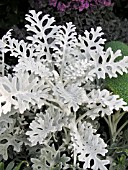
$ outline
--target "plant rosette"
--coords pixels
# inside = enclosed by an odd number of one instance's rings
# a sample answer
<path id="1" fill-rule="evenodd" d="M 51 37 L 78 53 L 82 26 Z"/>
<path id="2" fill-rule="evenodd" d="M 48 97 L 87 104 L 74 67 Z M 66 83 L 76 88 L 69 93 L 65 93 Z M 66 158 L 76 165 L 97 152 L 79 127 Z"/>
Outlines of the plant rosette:
<path id="1" fill-rule="evenodd" d="M 94 125 L 96 121 L 102 117 L 110 116 L 116 111 L 122 110 L 127 111 L 128 109 L 127 103 L 121 98 L 103 87 L 102 81 L 107 77 L 111 78 L 128 72 L 128 57 L 124 56 L 120 61 L 116 60 L 121 54 L 120 50 L 113 52 L 111 48 L 104 50 L 105 40 L 102 36 L 103 34 L 101 27 L 93 28 L 89 31 L 85 30 L 83 35 L 77 34 L 75 25 L 71 22 L 58 26 L 54 24 L 55 19 L 47 14 L 42 17 L 42 12 L 38 12 L 31 10 L 25 17 L 28 23 L 25 25 L 28 35 L 26 41 L 13 38 L 10 30 L 4 35 L 0 41 L 1 60 L 0 65 L 1 76 L 0 79 L 0 136 L 0 153 L 4 160 L 8 160 L 14 154 L 22 152 L 22 146 L 26 147 L 27 153 L 31 162 L 33 170 L 46 170 L 50 169 L 54 170 L 69 169 L 79 169 L 85 170 L 90 167 L 93 170 L 108 170 L 107 166 L 110 162 L 105 158 L 108 151 L 107 145 L 97 132 L 97 129 Z M 5 63 L 5 59 L 6 55 L 17 58 L 18 62 L 15 66 L 11 67 Z M 79 110 L 84 106 L 84 112 L 79 113 Z M 10 75 L 10 68 L 12 72 Z"/>

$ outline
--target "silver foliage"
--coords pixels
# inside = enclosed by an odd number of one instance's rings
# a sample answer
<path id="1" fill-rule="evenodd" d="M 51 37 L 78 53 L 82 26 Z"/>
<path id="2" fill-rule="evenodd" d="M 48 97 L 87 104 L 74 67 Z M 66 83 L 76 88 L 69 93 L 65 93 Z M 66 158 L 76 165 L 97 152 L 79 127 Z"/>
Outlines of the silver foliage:
<path id="1" fill-rule="evenodd" d="M 104 50 L 104 44 L 106 40 L 102 38 L 103 33 L 101 27 L 97 27 L 95 31 L 93 27 L 89 33 L 86 29 L 83 36 L 77 34 L 75 26 L 72 22 L 66 23 L 66 25 L 60 26 L 56 26 L 54 17 L 47 15 L 42 16 L 42 12 L 37 12 L 32 10 L 25 16 L 28 23 L 25 27 L 26 27 L 29 34 L 26 41 L 19 41 L 12 37 L 11 30 L 0 40 L 0 51 L 2 55 L 2 59 L 0 63 L 0 68 L 2 72 L 2 76 L 0 78 L 0 133 L 0 153 L 6 161 L 8 158 L 8 150 L 9 146 L 13 147 L 14 151 L 19 152 L 21 151 L 21 146 L 25 143 L 26 147 L 30 148 L 34 147 L 41 149 L 41 153 L 36 154 L 31 159 L 33 170 L 48 170 L 51 168 L 56 170 L 72 168 L 78 168 L 80 163 L 83 162 L 83 170 L 90 168 L 94 170 L 107 170 L 106 165 L 110 162 L 104 158 L 107 151 L 107 145 L 93 127 L 93 123 L 89 123 L 87 118 L 91 118 L 93 120 L 97 117 L 113 114 L 113 110 L 122 109 L 126 111 L 128 108 L 125 102 L 116 95 L 114 95 L 107 90 L 101 88 L 101 84 L 97 82 L 109 76 L 110 78 L 119 76 L 118 74 L 128 73 L 128 58 L 126 55 L 121 61 L 115 61 L 117 57 L 121 55 L 120 51 L 113 53 L 112 49 Z M 4 61 L 4 54 L 9 53 L 11 58 L 13 56 L 18 59 L 18 64 L 14 67 L 12 75 L 8 74 L 4 75 L 5 64 Z M 83 105 L 85 109 L 85 113 L 81 115 L 79 112 Z M 90 160 L 94 160 L 94 164 L 91 166 Z M 26 129 L 26 123 L 30 127 Z M 14 115 L 12 111 L 19 114 Z M 18 116 L 21 112 L 23 116 Z M 21 139 L 22 134 L 25 139 Z"/>

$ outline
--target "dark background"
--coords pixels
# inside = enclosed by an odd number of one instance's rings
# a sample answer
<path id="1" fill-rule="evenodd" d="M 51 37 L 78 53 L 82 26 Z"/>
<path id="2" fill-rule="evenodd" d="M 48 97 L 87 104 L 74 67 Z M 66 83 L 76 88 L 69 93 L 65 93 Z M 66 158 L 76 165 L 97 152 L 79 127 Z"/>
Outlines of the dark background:
<path id="1" fill-rule="evenodd" d="M 86 9 L 81 12 L 77 10 L 68 10 L 64 12 L 58 11 L 56 8 L 49 6 L 49 0 L 0 0 L 0 39 L 9 29 L 13 28 L 14 30 L 14 36 L 18 38 L 19 39 L 25 39 L 25 31 L 24 26 L 26 22 L 25 21 L 25 14 L 31 9 L 35 9 L 36 11 L 40 11 L 40 10 L 44 13 L 42 14 L 47 14 L 47 13 L 56 18 L 56 24 L 64 24 L 65 22 L 69 22 L 71 21 L 76 25 L 78 33 L 82 33 L 86 29 L 90 29 L 91 27 L 95 27 L 100 25 L 105 33 L 106 38 L 108 41 L 113 40 L 119 40 L 128 44 L 128 0 L 113 0 L 114 5 L 111 7 L 99 7 L 94 10 L 90 12 L 90 10 Z M 65 0 L 60 0 L 61 1 L 65 2 L 63 1 Z"/>

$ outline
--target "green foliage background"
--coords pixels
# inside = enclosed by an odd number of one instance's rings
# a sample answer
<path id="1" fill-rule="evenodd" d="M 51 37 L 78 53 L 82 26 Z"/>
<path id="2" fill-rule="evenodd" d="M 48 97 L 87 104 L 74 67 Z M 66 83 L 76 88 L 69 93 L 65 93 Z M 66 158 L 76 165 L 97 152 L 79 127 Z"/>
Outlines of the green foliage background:
<path id="1" fill-rule="evenodd" d="M 120 98 L 123 98 L 128 104 L 128 74 L 124 74 L 122 75 L 118 75 L 118 77 L 116 78 L 111 78 L 111 79 L 109 78 L 105 79 L 105 83 L 108 89 L 112 91 L 115 95 L 116 94 L 120 96 Z M 121 60 L 124 56 L 128 56 L 128 46 L 125 44 L 121 42 L 117 41 L 110 41 L 112 42 L 108 42 L 106 45 L 106 50 L 109 47 L 111 47 L 114 52 L 115 52 L 119 49 L 121 50 L 122 56 L 121 56 L 116 59 Z"/>

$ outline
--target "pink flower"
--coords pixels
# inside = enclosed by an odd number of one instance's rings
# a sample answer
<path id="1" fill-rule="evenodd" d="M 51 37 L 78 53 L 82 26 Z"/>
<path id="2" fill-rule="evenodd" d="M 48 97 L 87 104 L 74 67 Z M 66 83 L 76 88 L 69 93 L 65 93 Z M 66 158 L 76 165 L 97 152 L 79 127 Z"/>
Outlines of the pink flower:
<path id="1" fill-rule="evenodd" d="M 112 4 L 111 0 L 107 0 L 109 1 L 104 1 L 104 5 L 107 6 L 111 6 Z"/>
<path id="2" fill-rule="evenodd" d="M 88 1 L 84 1 L 86 2 L 82 2 L 81 6 L 79 6 L 79 11 L 83 11 L 84 9 L 88 9 L 89 7 L 90 6 Z"/>
<path id="3" fill-rule="evenodd" d="M 70 4 L 66 5 L 63 3 L 59 2 L 57 8 L 58 10 L 63 11 L 65 11 L 68 7 L 69 9 L 69 5 Z"/>
<path id="4" fill-rule="evenodd" d="M 57 1 L 58 0 L 49 0 L 49 5 L 52 6 L 56 7 Z"/>
<path id="5" fill-rule="evenodd" d="M 111 6 L 112 4 L 111 0 L 70 0 L 67 4 L 67 5 L 61 2 L 61 0 L 49 0 L 49 5 L 52 6 L 56 7 L 57 5 L 57 9 L 61 11 L 65 11 L 67 9 L 72 8 L 70 9 L 75 9 L 81 11 L 85 10 L 83 9 L 88 9 L 89 7 L 101 5 L 106 6 Z"/>
<path id="6" fill-rule="evenodd" d="M 112 4 L 111 0 L 95 0 L 96 4 L 98 5 L 111 6 Z"/>

